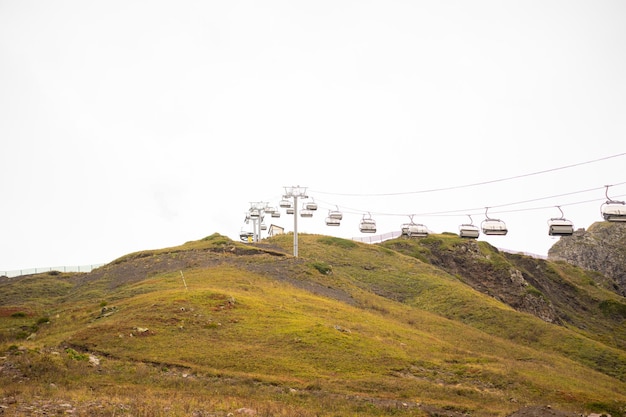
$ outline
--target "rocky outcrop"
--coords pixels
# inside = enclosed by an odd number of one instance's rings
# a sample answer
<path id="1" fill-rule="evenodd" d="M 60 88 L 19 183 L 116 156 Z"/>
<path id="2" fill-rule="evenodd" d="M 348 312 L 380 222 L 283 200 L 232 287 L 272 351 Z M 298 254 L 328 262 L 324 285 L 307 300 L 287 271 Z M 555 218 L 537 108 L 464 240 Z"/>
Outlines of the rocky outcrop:
<path id="1" fill-rule="evenodd" d="M 600 275 L 596 277 L 600 285 L 626 297 L 626 223 L 614 222 L 596 222 L 587 229 L 579 229 L 571 236 L 564 236 L 549 249 L 548 259 L 552 261 L 565 261 L 584 269 L 598 272 Z"/>
<path id="2" fill-rule="evenodd" d="M 536 277 L 525 270 L 537 271 L 538 265 L 546 261 L 527 258 L 533 263 L 530 268 L 526 268 L 522 265 L 518 266 L 514 260 L 525 258 L 523 257 L 504 254 L 500 254 L 510 259 L 496 262 L 480 250 L 479 243 L 473 240 L 466 240 L 461 243 L 450 246 L 441 245 L 441 241 L 435 238 L 418 240 L 419 244 L 429 249 L 424 255 L 428 262 L 460 278 L 464 283 L 481 292 L 487 294 L 519 311 L 530 313 L 549 323 L 561 323 L 561 319 L 549 298 L 544 295 L 541 277 Z M 492 248 L 493 252 L 498 252 L 496 248 Z"/>

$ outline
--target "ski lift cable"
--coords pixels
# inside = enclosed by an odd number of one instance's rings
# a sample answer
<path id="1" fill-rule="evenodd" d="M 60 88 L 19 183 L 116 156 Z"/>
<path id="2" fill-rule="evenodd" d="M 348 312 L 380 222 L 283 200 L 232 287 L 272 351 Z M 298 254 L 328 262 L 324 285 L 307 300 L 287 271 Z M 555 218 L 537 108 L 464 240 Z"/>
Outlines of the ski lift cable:
<path id="1" fill-rule="evenodd" d="M 342 207 L 342 210 L 347 213 L 356 214 L 360 215 L 364 213 L 371 213 L 378 216 L 399 216 L 403 217 L 410 216 L 454 216 L 465 215 L 468 213 L 477 214 L 481 214 L 485 206 L 469 208 L 441 211 L 435 212 L 417 213 L 417 214 L 377 212 L 355 208 Z M 487 206 L 491 209 L 506 207 L 529 203 L 539 201 L 557 198 L 570 195 L 585 193 L 592 191 L 597 191 L 605 186 L 565 193 L 543 197 L 503 204 Z M 527 211 L 542 210 L 555 207 L 554 205 L 548 206 L 495 211 L 492 213 L 506 213 Z M 593 202 L 602 201 L 605 199 L 594 199 L 564 204 L 559 205 L 566 206 Z M 626 182 L 622 182 L 611 185 L 613 186 L 626 184 Z M 317 199 L 318 202 L 329 203 L 322 200 Z M 333 207 L 340 207 L 334 204 Z M 615 197 L 622 197 L 621 195 Z"/>
<path id="2" fill-rule="evenodd" d="M 620 157 L 625 156 L 626 152 L 625 152 L 596 159 L 558 167 L 534 172 L 513 176 L 474 183 L 452 186 L 414 191 L 390 193 L 376 193 L 372 194 L 364 193 L 335 193 L 316 190 L 309 190 L 310 192 L 320 194 L 353 197 L 365 197 L 388 196 L 404 195 L 419 194 L 446 191 L 452 190 L 479 186 L 512 180 L 532 176 L 544 174 L 551 172 L 567 169 Z"/>

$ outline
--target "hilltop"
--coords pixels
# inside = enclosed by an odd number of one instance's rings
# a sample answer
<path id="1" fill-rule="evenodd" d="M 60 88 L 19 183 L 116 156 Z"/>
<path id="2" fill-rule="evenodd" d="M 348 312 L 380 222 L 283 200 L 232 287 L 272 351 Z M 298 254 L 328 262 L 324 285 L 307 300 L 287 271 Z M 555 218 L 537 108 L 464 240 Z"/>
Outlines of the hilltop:
<path id="1" fill-rule="evenodd" d="M 626 299 L 606 286 L 607 277 L 560 260 L 554 261 L 504 253 L 485 242 L 463 240 L 449 233 L 420 239 L 394 239 L 374 246 L 322 235 L 300 235 L 299 258 L 291 256 L 293 234 L 277 236 L 256 244 L 242 244 L 216 234 L 175 247 L 131 253 L 87 274 L 53 272 L 0 280 L 0 408 L 10 415 L 27 415 L 71 412 L 75 415 L 127 415 L 216 416 L 239 415 L 290 416 L 509 416 L 578 415 L 596 412 L 617 416 L 626 413 Z"/>

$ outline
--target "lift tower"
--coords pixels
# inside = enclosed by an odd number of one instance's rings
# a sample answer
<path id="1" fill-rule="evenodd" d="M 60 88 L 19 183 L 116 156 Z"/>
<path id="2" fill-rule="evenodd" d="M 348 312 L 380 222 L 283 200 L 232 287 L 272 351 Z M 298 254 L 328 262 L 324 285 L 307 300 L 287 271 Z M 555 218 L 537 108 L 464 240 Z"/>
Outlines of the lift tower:
<path id="1" fill-rule="evenodd" d="M 298 198 L 305 199 L 309 197 L 306 194 L 306 187 L 294 186 L 289 187 L 284 187 L 285 193 L 282 198 L 286 200 L 293 199 L 294 219 L 294 227 L 293 250 L 293 256 L 298 258 L 298 230 L 297 226 L 298 218 Z"/>

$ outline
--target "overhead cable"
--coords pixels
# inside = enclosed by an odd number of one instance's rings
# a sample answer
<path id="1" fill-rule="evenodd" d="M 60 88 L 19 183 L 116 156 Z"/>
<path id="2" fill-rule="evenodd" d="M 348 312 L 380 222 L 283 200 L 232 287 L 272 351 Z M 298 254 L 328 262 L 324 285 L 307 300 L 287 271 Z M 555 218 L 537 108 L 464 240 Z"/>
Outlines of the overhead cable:
<path id="1" fill-rule="evenodd" d="M 592 160 L 582 162 L 549 169 L 519 175 L 491 180 L 480 182 L 454 186 L 421 190 L 416 191 L 389 193 L 368 194 L 364 193 L 359 194 L 343 193 L 336 193 L 314 190 L 310 190 L 311 192 L 319 194 L 358 197 L 368 197 L 387 196 L 402 195 L 419 194 L 446 191 L 472 187 L 496 183 L 532 176 L 544 174 L 555 171 L 567 169 L 583 165 L 590 164 L 614 158 L 625 156 L 626 152 L 618 154 L 612 155 Z"/>

